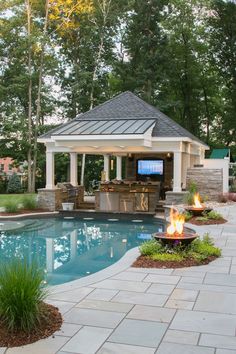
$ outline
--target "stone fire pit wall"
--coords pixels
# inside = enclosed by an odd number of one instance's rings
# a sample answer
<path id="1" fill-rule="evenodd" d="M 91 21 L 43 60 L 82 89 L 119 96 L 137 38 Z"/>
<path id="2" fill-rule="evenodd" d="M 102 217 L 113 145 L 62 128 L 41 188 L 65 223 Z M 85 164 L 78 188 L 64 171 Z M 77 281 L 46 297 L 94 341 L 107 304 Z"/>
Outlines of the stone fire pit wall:
<path id="1" fill-rule="evenodd" d="M 197 186 L 199 193 L 203 196 L 207 196 L 209 200 L 213 200 L 217 201 L 218 199 L 219 194 L 223 193 L 223 173 L 222 169 L 218 169 L 196 168 L 192 168 L 187 170 L 187 188 L 188 188 L 191 182 L 195 182 Z"/>

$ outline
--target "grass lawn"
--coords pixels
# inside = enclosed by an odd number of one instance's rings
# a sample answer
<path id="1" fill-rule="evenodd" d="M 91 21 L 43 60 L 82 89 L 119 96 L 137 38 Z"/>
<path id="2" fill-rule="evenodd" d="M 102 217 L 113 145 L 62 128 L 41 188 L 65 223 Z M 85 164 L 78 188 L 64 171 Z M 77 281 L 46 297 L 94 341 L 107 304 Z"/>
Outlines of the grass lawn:
<path id="1" fill-rule="evenodd" d="M 27 195 L 28 196 L 32 196 L 36 194 L 31 193 L 33 194 L 28 193 L 26 194 L 0 194 L 0 207 L 4 207 L 4 203 L 7 201 L 12 200 L 16 201 L 20 204 L 23 197 L 23 196 Z"/>

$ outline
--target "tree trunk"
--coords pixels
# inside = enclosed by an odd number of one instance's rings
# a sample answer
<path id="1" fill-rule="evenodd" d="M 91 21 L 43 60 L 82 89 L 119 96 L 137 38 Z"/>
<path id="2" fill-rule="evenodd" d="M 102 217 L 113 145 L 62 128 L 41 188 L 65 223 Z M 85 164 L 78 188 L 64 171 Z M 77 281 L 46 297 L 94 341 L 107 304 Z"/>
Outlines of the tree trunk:
<path id="1" fill-rule="evenodd" d="M 33 153 L 33 162 L 32 171 L 31 190 L 35 191 L 36 170 L 37 166 L 37 147 L 38 129 L 40 117 L 41 107 L 42 84 L 43 76 L 44 57 L 45 51 L 45 39 L 47 31 L 48 21 L 49 4 L 49 0 L 45 0 L 45 18 L 43 32 L 43 40 L 41 52 L 40 57 L 39 76 L 38 87 L 37 97 L 36 112 L 35 124 L 34 135 L 33 144 L 34 142 Z"/>
<path id="2" fill-rule="evenodd" d="M 30 0 L 26 0 L 25 2 L 27 17 L 27 25 L 28 47 L 28 74 L 29 78 L 28 91 L 28 150 L 27 154 L 28 166 L 28 192 L 31 192 L 32 180 L 32 171 L 31 167 L 32 159 L 32 57 L 31 36 L 31 5 Z"/>

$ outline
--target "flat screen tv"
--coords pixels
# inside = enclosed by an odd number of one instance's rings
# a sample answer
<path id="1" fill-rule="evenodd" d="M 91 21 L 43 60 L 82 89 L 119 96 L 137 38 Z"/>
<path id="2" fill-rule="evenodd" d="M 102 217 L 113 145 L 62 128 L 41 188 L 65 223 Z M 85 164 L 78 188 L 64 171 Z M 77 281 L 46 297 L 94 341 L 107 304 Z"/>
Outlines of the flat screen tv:
<path id="1" fill-rule="evenodd" d="M 163 176 L 164 172 L 164 161 L 162 160 L 158 160 L 147 159 L 143 160 L 138 160 L 137 163 L 137 174 L 143 176 Z"/>

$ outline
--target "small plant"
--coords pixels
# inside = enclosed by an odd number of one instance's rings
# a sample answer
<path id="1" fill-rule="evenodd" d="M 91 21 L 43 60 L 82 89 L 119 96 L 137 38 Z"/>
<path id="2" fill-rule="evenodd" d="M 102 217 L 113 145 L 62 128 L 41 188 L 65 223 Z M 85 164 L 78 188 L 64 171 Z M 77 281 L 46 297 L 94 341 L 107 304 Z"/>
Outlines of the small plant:
<path id="1" fill-rule="evenodd" d="M 219 213 L 213 210 L 211 211 L 207 214 L 207 218 L 209 219 L 218 220 L 223 218 L 223 216 Z"/>
<path id="2" fill-rule="evenodd" d="M 179 262 L 183 260 L 184 260 L 184 258 L 181 254 L 169 253 L 166 253 L 162 254 L 155 254 L 151 256 L 152 260 L 158 261 L 169 262 Z"/>
<path id="3" fill-rule="evenodd" d="M 4 206 L 5 212 L 10 213 L 14 213 L 18 211 L 19 209 L 18 202 L 14 200 L 9 200 L 5 202 L 3 206 Z"/>
<path id="4" fill-rule="evenodd" d="M 42 316 L 43 301 L 46 295 L 46 291 L 42 286 L 42 282 L 44 278 L 44 273 L 34 264 L 29 266 L 25 263 L 23 263 L 19 260 L 15 260 L 10 263 L 1 265 L 0 270 L 0 317 L 5 324 L 9 331 L 20 330 L 25 332 L 29 332 L 34 329 L 39 325 L 41 316 Z"/>
<path id="5" fill-rule="evenodd" d="M 186 222 L 190 220 L 193 216 L 191 212 L 187 211 L 186 210 L 183 214 Z"/>
<path id="6" fill-rule="evenodd" d="M 20 178 L 16 173 L 13 173 L 13 174 L 9 179 L 7 187 L 7 193 L 21 193 L 22 191 L 22 187 L 21 183 Z"/>
<path id="7" fill-rule="evenodd" d="M 199 240 L 195 240 L 191 245 L 191 251 L 192 251 L 205 257 L 206 258 L 210 256 L 214 256 L 218 257 L 222 254 L 221 253 L 220 249 L 207 242 Z"/>
<path id="8" fill-rule="evenodd" d="M 23 209 L 32 210 L 36 209 L 37 207 L 37 202 L 35 196 L 30 196 L 25 195 L 25 197 L 24 195 L 21 202 Z"/>
<path id="9" fill-rule="evenodd" d="M 160 251 L 162 247 L 161 243 L 160 243 L 153 239 L 145 242 L 139 248 L 142 255 L 149 256 L 154 254 L 160 252 Z"/>
<path id="10" fill-rule="evenodd" d="M 196 221 L 205 222 L 209 221 L 208 220 L 208 217 L 206 216 L 198 216 L 200 217 L 196 217 Z"/>

